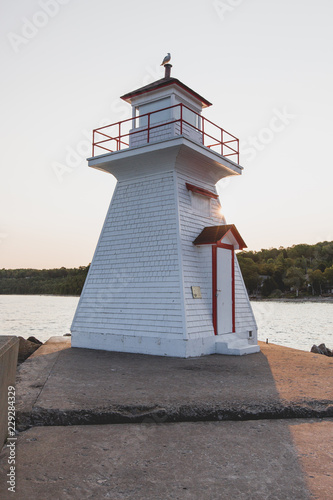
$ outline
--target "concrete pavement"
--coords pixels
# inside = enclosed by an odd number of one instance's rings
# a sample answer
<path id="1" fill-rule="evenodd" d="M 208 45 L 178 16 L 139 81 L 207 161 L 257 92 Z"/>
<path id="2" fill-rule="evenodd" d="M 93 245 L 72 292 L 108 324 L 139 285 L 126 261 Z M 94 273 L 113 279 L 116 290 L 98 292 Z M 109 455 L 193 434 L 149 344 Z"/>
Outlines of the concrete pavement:
<path id="1" fill-rule="evenodd" d="M 19 368 L 17 389 L 18 397 L 17 407 L 20 428 L 25 429 L 31 425 L 46 424 L 50 425 L 142 422 L 147 417 L 170 422 L 181 421 L 292 417 L 332 417 L 333 358 L 273 345 L 262 344 L 260 353 L 243 357 L 216 355 L 184 359 L 70 348 L 70 338 L 53 337 Z"/>
<path id="2" fill-rule="evenodd" d="M 261 353 L 240 357 L 214 355 L 195 359 L 166 358 L 70 348 L 70 338 L 54 337 L 19 368 L 17 394 L 18 423 L 21 430 L 17 443 L 17 499 L 109 498 L 114 499 L 284 499 L 333 499 L 332 441 L 333 431 L 332 358 L 272 345 L 261 344 Z M 8 451 L 5 447 L 0 454 L 0 498 L 11 498 L 5 483 Z"/>
<path id="3" fill-rule="evenodd" d="M 35 427 L 21 434 L 18 444 L 17 489 L 16 494 L 6 493 L 4 486 L 5 467 L 1 466 L 1 499 L 34 500 L 110 499 L 155 500 L 183 499 L 188 500 L 236 500 L 241 499 L 250 500 L 307 500 L 311 498 L 331 500 L 333 496 L 332 479 L 332 448 L 327 439 L 332 433 L 332 422 L 308 420 L 262 420 L 239 422 L 207 422 L 160 424 L 130 424 L 97 426 Z M 5 457 L 2 452 L 1 463 Z"/>

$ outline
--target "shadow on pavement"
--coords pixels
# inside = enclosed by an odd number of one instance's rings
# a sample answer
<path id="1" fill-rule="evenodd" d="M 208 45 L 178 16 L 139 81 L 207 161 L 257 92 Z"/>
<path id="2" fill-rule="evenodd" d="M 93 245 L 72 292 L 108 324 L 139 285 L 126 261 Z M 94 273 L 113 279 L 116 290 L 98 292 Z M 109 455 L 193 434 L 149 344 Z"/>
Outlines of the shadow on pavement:
<path id="1" fill-rule="evenodd" d="M 328 393 L 316 389 L 327 367 L 327 362 L 311 362 L 306 370 L 305 354 L 290 350 L 277 353 L 274 345 L 257 354 L 241 357 L 215 355 L 199 358 L 182 359 L 69 348 L 35 356 L 22 365 L 17 386 L 21 429 L 36 425 L 20 435 L 18 440 L 17 485 L 16 498 L 46 498 L 47 491 L 52 492 L 52 498 L 172 499 L 290 499 L 327 498 L 323 496 L 310 496 L 309 490 L 322 493 L 322 482 L 312 478 L 312 456 L 327 458 L 318 441 L 309 439 L 309 421 L 284 420 L 289 417 L 316 417 L 327 410 Z M 2 498 L 7 498 L 5 480 L 7 451 L 4 447 L 0 456 L 1 472 L 0 489 Z M 331 430 L 332 421 L 322 422 L 314 421 L 311 428 L 321 433 Z M 316 381 L 305 396 L 308 369 Z M 329 474 L 327 470 L 325 491 L 330 491 Z M 117 423 L 123 425 L 99 425 Z"/>

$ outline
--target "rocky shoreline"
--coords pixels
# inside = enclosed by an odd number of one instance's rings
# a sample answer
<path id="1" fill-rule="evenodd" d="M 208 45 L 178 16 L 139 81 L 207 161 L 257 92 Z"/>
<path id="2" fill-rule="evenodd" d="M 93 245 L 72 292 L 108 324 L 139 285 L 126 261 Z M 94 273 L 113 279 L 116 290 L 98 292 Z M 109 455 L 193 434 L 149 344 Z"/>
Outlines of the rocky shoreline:
<path id="1" fill-rule="evenodd" d="M 19 336 L 18 339 L 19 339 L 19 343 L 18 360 L 17 365 L 19 365 L 32 355 L 35 351 L 40 347 L 45 344 L 44 343 L 40 341 L 40 340 L 33 336 L 28 337 L 28 339 L 24 339 L 23 337 Z M 71 336 L 70 332 L 63 335 L 65 337 Z"/>
<path id="2" fill-rule="evenodd" d="M 318 345 L 313 345 L 310 352 L 318 354 L 321 354 L 326 356 L 333 357 L 333 352 L 331 349 L 327 348 L 325 344 L 324 343 L 317 346 Z"/>
<path id="3" fill-rule="evenodd" d="M 22 363 L 36 351 L 43 343 L 34 337 L 32 336 L 27 339 L 22 338 L 24 337 L 18 336 L 19 341 L 18 362 L 18 366 Z"/>

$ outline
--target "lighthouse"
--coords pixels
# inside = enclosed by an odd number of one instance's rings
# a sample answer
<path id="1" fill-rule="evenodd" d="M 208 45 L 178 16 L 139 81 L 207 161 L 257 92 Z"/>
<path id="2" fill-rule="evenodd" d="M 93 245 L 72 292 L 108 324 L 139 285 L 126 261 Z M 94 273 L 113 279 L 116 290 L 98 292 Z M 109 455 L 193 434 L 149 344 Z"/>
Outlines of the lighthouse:
<path id="1" fill-rule="evenodd" d="M 203 110 L 212 103 L 171 75 L 171 64 L 166 63 L 164 77 L 150 84 L 123 95 L 122 99 L 132 107 L 132 113 L 129 119 L 93 130 L 93 155 L 88 161 L 89 166 L 116 177 L 117 183 L 71 327 L 73 347 L 187 358 L 211 354 L 243 355 L 259 352 L 256 323 L 238 263 L 235 251 L 246 248 L 245 242 L 234 224 L 226 223 L 215 184 L 225 177 L 241 175 L 242 169 L 239 163 L 239 143 L 237 138 L 203 117 Z"/>

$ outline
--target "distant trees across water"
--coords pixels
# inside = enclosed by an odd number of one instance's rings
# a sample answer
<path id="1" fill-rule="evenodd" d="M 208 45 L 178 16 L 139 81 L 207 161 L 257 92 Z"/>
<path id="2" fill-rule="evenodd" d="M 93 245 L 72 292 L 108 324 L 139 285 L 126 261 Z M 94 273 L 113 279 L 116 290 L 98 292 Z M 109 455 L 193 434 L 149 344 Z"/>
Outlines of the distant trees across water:
<path id="1" fill-rule="evenodd" d="M 333 242 L 324 241 L 313 245 L 301 244 L 286 248 L 281 247 L 261 250 L 257 252 L 244 251 L 237 254 L 238 259 L 249 295 L 266 298 L 295 297 L 309 295 L 328 295 L 333 294 Z"/>
<path id="2" fill-rule="evenodd" d="M 313 245 L 301 244 L 286 248 L 281 247 L 261 250 L 257 252 L 251 251 L 244 251 L 237 254 L 238 259 L 242 272 L 246 287 L 250 296 L 268 298 L 293 297 L 309 295 L 324 295 L 333 294 L 333 242 L 326 241 Z M 78 268 L 68 269 L 64 268 L 44 270 L 28 269 L 0 270 L 0 294 L 39 294 L 62 295 L 80 295 L 90 266 L 82 266 Z"/>
<path id="3" fill-rule="evenodd" d="M 59 269 L 40 270 L 34 269 L 16 269 L 12 270 L 0 269 L 0 294 L 32 294 L 36 295 L 40 294 L 51 295 L 80 295 L 82 290 L 89 267 L 80 266 L 79 268 L 67 269 L 63 267 Z"/>

